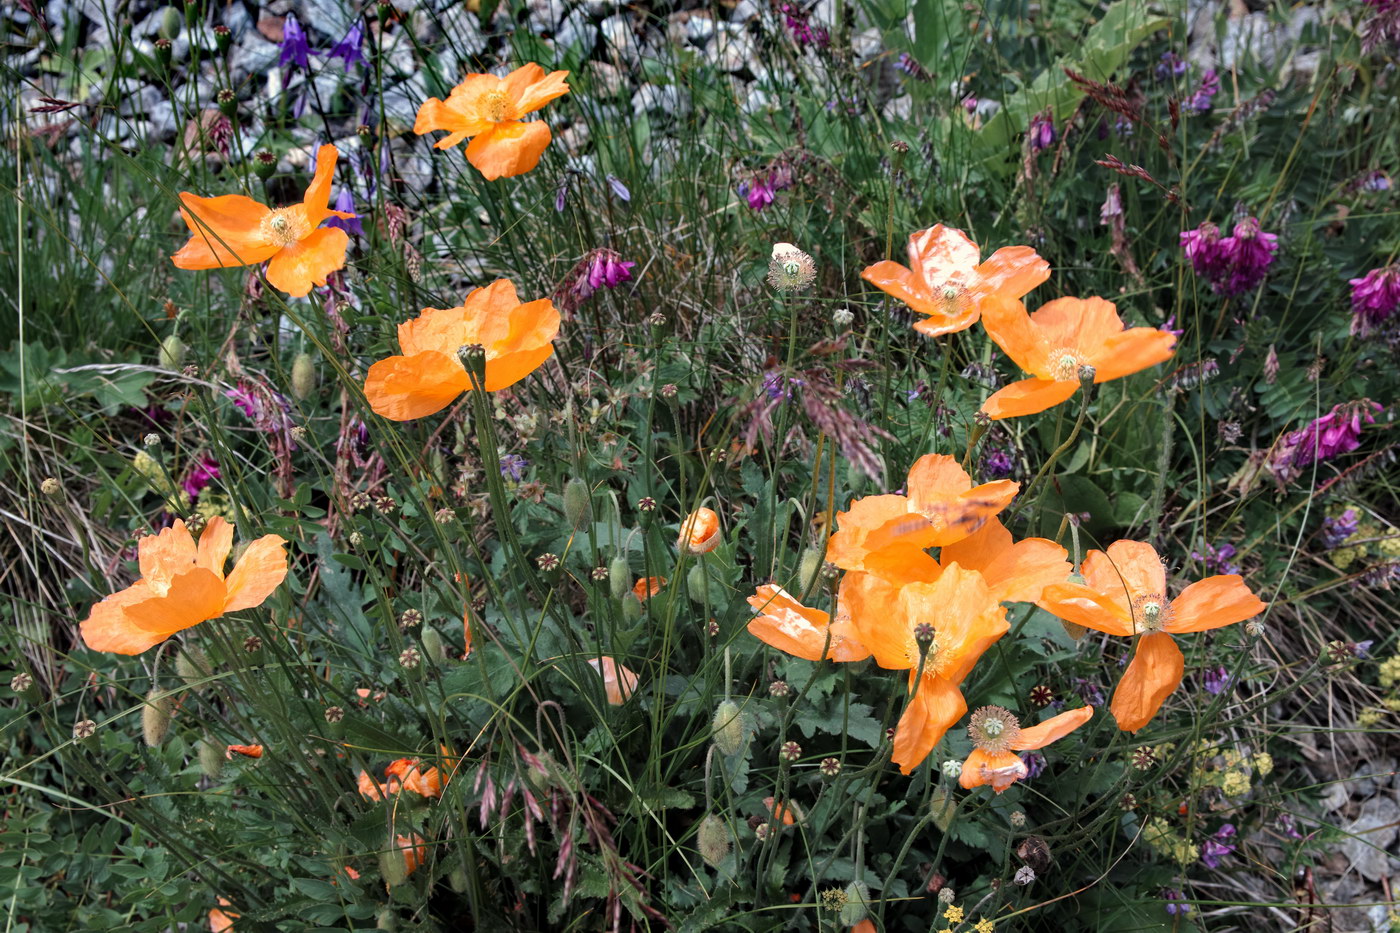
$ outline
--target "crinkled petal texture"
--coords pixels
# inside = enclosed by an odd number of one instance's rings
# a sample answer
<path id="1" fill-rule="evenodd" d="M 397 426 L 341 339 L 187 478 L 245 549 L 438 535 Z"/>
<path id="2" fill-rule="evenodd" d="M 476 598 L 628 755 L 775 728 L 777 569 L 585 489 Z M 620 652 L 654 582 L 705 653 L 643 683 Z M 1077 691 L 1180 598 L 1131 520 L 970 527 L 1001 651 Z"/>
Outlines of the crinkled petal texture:
<path id="1" fill-rule="evenodd" d="M 982 404 L 981 409 L 993 421 L 1039 413 L 1062 403 L 1074 395 L 1081 385 L 1076 381 L 1058 381 L 1038 379 L 1021 380 L 1011 383 L 994 393 Z"/>
<path id="2" fill-rule="evenodd" d="M 911 269 L 926 291 L 934 292 L 949 283 L 968 286 L 980 259 L 980 251 L 976 244 L 960 230 L 937 224 L 932 227 L 916 232 L 909 237 L 907 250 Z"/>
<path id="3" fill-rule="evenodd" d="M 773 584 L 764 584 L 747 601 L 759 613 L 747 626 L 749 633 L 772 647 L 808 661 L 817 661 L 824 657 L 839 661 L 859 661 L 869 656 L 869 651 L 854 637 L 838 634 L 839 630 L 831 625 L 828 613 L 804 606 L 785 590 Z"/>
<path id="4" fill-rule="evenodd" d="M 149 641 L 145 648 L 160 642 L 178 632 L 223 614 L 225 591 L 224 580 L 204 568 L 195 568 L 172 578 L 165 593 L 130 602 L 123 607 L 123 623 L 134 632 L 145 633 Z"/>
<path id="5" fill-rule="evenodd" d="M 909 268 L 888 260 L 866 267 L 861 277 L 926 317 L 913 325 L 916 330 L 932 337 L 964 330 L 976 323 L 978 318 L 977 267 L 980 256 L 977 246 L 960 231 L 939 225 L 913 233 L 908 240 Z"/>
<path id="6" fill-rule="evenodd" d="M 1189 585 L 1172 602 L 1171 618 L 1164 627 L 1165 632 L 1184 633 L 1205 631 L 1243 622 L 1265 611 L 1267 605 L 1253 594 L 1238 574 L 1212 576 Z"/>
<path id="7" fill-rule="evenodd" d="M 1008 751 L 992 753 L 979 749 L 973 749 L 963 764 L 959 780 L 960 785 L 967 790 L 990 784 L 996 793 L 1001 793 L 1014 783 L 1028 774 L 1028 768 L 1016 752 Z"/>
<path id="8" fill-rule="evenodd" d="M 140 540 L 138 546 L 138 562 L 143 581 L 158 593 L 163 592 L 175 575 L 189 571 L 195 565 L 199 556 L 198 546 L 182 519 L 176 518 L 170 527 L 163 529 L 156 535 L 148 535 Z"/>
<path id="9" fill-rule="evenodd" d="M 329 275 L 344 268 L 350 237 L 342 228 L 324 227 L 313 231 L 304 238 L 281 249 L 269 260 L 266 276 L 270 284 L 294 297 L 305 297 L 313 287 L 326 285 Z"/>
<path id="10" fill-rule="evenodd" d="M 1062 620 L 1109 634 L 1130 637 L 1135 631 L 1131 617 L 1117 602 L 1082 584 L 1061 583 L 1046 586 L 1037 602 L 1039 606 Z"/>
<path id="11" fill-rule="evenodd" d="M 1029 246 L 1012 246 L 999 249 L 978 266 L 976 270 L 978 292 L 984 295 L 994 295 L 1007 299 L 1019 299 L 1050 278 L 1050 265 Z"/>
<path id="12" fill-rule="evenodd" d="M 852 502 L 849 511 L 837 514 L 838 529 L 828 542 L 827 560 L 844 570 L 879 574 L 894 580 L 931 582 L 938 574 L 937 562 L 924 551 L 936 543 L 937 533 L 929 521 L 911 512 L 908 498 L 897 495 L 865 496 Z"/>
<path id="13" fill-rule="evenodd" d="M 364 391 L 373 411 L 390 420 L 407 421 L 433 414 L 443 409 L 470 387 L 469 377 L 456 357 L 430 351 L 409 356 L 396 356 L 375 362 L 368 371 Z"/>
<path id="14" fill-rule="evenodd" d="M 222 612 L 232 612 L 259 606 L 282 584 L 288 572 L 288 562 L 284 539 L 274 534 L 260 537 L 249 544 L 226 578 L 226 599 Z"/>
<path id="15" fill-rule="evenodd" d="M 607 702 L 611 705 L 622 705 L 635 689 L 638 681 L 637 675 L 610 657 L 600 657 L 587 662 L 600 673 L 603 679 Z"/>
<path id="16" fill-rule="evenodd" d="M 1082 565 L 1082 573 L 1088 586 L 1111 599 L 1128 618 L 1132 618 L 1132 604 L 1135 599 L 1145 596 L 1153 596 L 1164 599 L 1167 590 L 1165 569 L 1160 557 L 1150 544 L 1125 539 L 1114 542 L 1105 551 L 1091 550 Z"/>
<path id="17" fill-rule="evenodd" d="M 498 124 L 472 139 L 465 151 L 468 161 L 481 172 L 488 182 L 503 177 L 513 177 L 530 171 L 538 164 L 551 139 L 549 127 L 542 119 L 528 122 L 513 122 Z"/>
<path id="18" fill-rule="evenodd" d="M 923 762 L 946 733 L 967 711 L 965 699 L 956 685 L 926 672 L 917 682 L 917 687 L 897 725 L 893 743 L 892 760 L 899 766 L 901 773 L 906 775 Z"/>
<path id="19" fill-rule="evenodd" d="M 932 530 L 929 536 L 932 544 L 941 546 L 953 544 L 971 535 L 1008 506 L 1019 490 L 1019 484 L 1011 481 L 998 481 L 973 487 L 970 478 L 952 456 L 929 454 L 918 459 L 908 474 L 909 508 L 929 521 Z"/>
<path id="20" fill-rule="evenodd" d="M 1133 657 L 1114 692 L 1109 706 L 1121 730 L 1135 732 L 1146 726 L 1155 715 L 1164 701 L 1180 684 L 1184 671 L 1184 657 L 1171 636 L 1161 631 L 1141 637 L 1138 642 Z"/>
<path id="21" fill-rule="evenodd" d="M 1021 728 L 1013 747 L 1018 750 L 1031 750 L 1040 749 L 1064 737 L 1090 720 L 1095 712 L 1092 706 L 1085 706 L 1078 709 L 1063 712 L 1037 725 Z"/>
<path id="22" fill-rule="evenodd" d="M 190 240 L 171 257 L 176 267 L 188 270 L 204 270 L 245 266 L 265 261 L 273 256 L 281 247 L 269 237 L 264 221 L 272 215 L 269 208 L 243 195 L 228 195 L 204 198 L 182 191 L 179 196 L 182 206 L 180 213 L 191 233 Z"/>
<path id="23" fill-rule="evenodd" d="M 224 575 L 224 567 L 233 545 L 234 530 L 232 525 L 219 515 L 215 515 L 208 520 L 199 540 L 195 560 L 196 565 L 211 571 L 222 579 Z"/>
<path id="24" fill-rule="evenodd" d="M 963 540 L 944 547 L 939 555 L 941 563 L 956 563 L 966 569 L 980 572 L 994 596 L 999 602 L 1036 602 L 1046 586 L 1066 582 L 1072 570 L 1067 550 L 1051 541 L 1041 538 L 1028 538 L 1013 543 L 1011 532 L 996 518 L 992 518 L 979 530 Z"/>
<path id="25" fill-rule="evenodd" d="M 516 69 L 503 79 L 503 88 L 514 103 L 519 114 L 534 112 L 549 102 L 570 92 L 570 88 L 566 82 L 569 72 L 564 70 L 546 73 L 542 67 L 535 63 L 528 63 Z"/>

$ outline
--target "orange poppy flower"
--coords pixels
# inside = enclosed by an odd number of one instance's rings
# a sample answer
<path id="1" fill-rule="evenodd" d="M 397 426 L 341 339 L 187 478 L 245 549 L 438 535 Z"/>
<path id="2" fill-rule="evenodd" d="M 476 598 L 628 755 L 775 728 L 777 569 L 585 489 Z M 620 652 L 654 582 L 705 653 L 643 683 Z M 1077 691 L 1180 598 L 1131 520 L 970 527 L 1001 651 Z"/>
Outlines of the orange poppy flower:
<path id="1" fill-rule="evenodd" d="M 838 530 L 829 541 L 827 559 L 844 570 L 872 572 L 895 580 L 931 582 L 938 574 L 937 562 L 923 551 L 930 547 L 952 545 L 970 536 L 1008 506 L 1019 490 L 1018 483 L 1003 480 L 974 486 L 969 476 L 951 456 L 930 454 L 918 459 L 908 473 L 908 495 L 882 495 L 865 497 L 853 502 L 849 511 L 837 514 Z"/>
<path id="2" fill-rule="evenodd" d="M 638 579 L 633 587 L 632 593 L 639 601 L 644 602 L 659 593 L 667 581 L 664 577 L 655 576 Z"/>
<path id="3" fill-rule="evenodd" d="M 1166 577 L 1162 562 L 1151 544 L 1120 539 L 1105 551 L 1089 551 L 1081 570 L 1086 584 L 1061 583 L 1046 588 L 1037 604 L 1064 620 L 1113 635 L 1128 637 L 1139 636 L 1133 656 L 1112 697 L 1110 707 L 1121 730 L 1135 732 L 1143 728 L 1182 681 L 1185 659 L 1171 636 L 1214 629 L 1248 620 L 1266 609 L 1266 605 L 1251 592 L 1239 575 L 1214 575 L 1186 586 L 1175 599 L 1168 601 Z"/>
<path id="4" fill-rule="evenodd" d="M 209 910 L 209 922 L 211 933 L 224 933 L 233 929 L 235 919 L 239 918 L 241 914 L 221 909 L 230 906 L 231 902 L 227 898 L 220 896 L 216 899 L 219 907 Z"/>
<path id="5" fill-rule="evenodd" d="M 772 647 L 808 661 L 817 661 L 824 657 L 837 661 L 850 662 L 864 660 L 871 653 L 864 647 L 849 620 L 831 622 L 829 613 L 803 606 L 784 589 L 773 584 L 763 584 L 747 601 L 758 614 L 747 625 L 749 633 Z"/>
<path id="6" fill-rule="evenodd" d="M 779 821 L 782 825 L 787 826 L 793 825 L 797 822 L 801 815 L 795 804 L 777 800 L 771 796 L 763 799 L 764 806 L 769 813 L 770 819 Z"/>
<path id="7" fill-rule="evenodd" d="M 463 620 L 464 634 L 464 652 L 461 656 L 461 660 L 465 660 L 471 655 L 473 640 L 473 636 L 470 618 L 470 608 L 464 612 Z"/>
<path id="8" fill-rule="evenodd" d="M 1080 368 L 1087 365 L 1094 369 L 1093 382 L 1100 383 L 1121 378 L 1169 359 L 1174 352 L 1175 336 L 1151 327 L 1126 328 L 1113 303 L 1098 297 L 1086 299 L 1066 297 L 1050 301 L 1030 315 L 1020 301 L 994 298 L 985 303 L 982 322 L 990 337 L 1020 368 L 1034 377 L 1007 385 L 988 398 L 981 408 L 990 418 L 997 420 L 1040 412 L 1068 400 L 1080 386 Z"/>
<path id="9" fill-rule="evenodd" d="M 473 138 L 466 148 L 466 158 L 488 181 L 527 173 L 537 165 L 551 138 L 549 127 L 544 121 L 521 122 L 521 118 L 571 90 L 565 82 L 568 71 L 545 72 L 538 64 L 528 63 L 503 78 L 489 74 L 471 73 L 453 89 L 446 101 L 431 97 L 419 108 L 414 129 L 419 136 L 440 129 L 450 134 L 434 144 L 437 149 L 450 149 L 468 138 Z"/>
<path id="10" fill-rule="evenodd" d="M 981 655 L 1010 628 L 1004 611 L 979 573 L 951 564 L 931 583 L 918 582 L 895 585 L 875 575 L 855 573 L 844 576 L 838 598 L 846 604 L 859 637 L 882 668 L 909 670 L 909 686 L 912 696 L 896 728 L 892 759 L 906 775 L 924 760 L 944 734 L 967 711 L 966 703 L 959 687 Z M 918 635 L 932 635 L 925 657 Z"/>
<path id="11" fill-rule="evenodd" d="M 357 775 L 357 788 L 361 795 L 371 800 L 381 800 L 407 789 L 427 798 L 438 798 L 451 773 L 444 779 L 439 768 L 435 766 L 423 769 L 418 758 L 401 758 L 390 763 L 385 769 L 386 782 L 379 783 L 362 770 Z M 456 759 L 447 757 L 448 749 L 444 745 L 440 748 L 450 767 L 455 767 Z"/>
<path id="12" fill-rule="evenodd" d="M 850 929 L 849 933 L 877 933 L 877 929 L 873 921 L 867 918 L 859 922 Z"/>
<path id="13" fill-rule="evenodd" d="M 588 660 L 589 665 L 599 672 L 603 678 L 607 702 L 611 705 L 622 705 L 635 689 L 638 682 L 637 675 L 610 657 L 600 657 Z"/>
<path id="14" fill-rule="evenodd" d="M 445 408 L 472 385 L 457 351 L 476 344 L 485 349 L 484 389 L 494 392 L 514 384 L 536 370 L 553 352 L 552 342 L 560 324 L 560 315 L 548 298 L 520 304 L 514 285 L 508 279 L 500 279 L 485 287 L 473 290 L 461 306 L 449 309 L 424 309 L 419 317 L 398 325 L 398 338 L 403 355 L 389 357 L 370 366 L 364 390 L 374 412 L 392 420 L 404 421 L 427 416 Z"/>
<path id="15" fill-rule="evenodd" d="M 262 757 L 264 749 L 262 745 L 239 745 L 233 744 L 226 747 L 226 759 L 231 760 L 235 753 L 245 757 L 257 759 Z"/>
<path id="16" fill-rule="evenodd" d="M 1016 752 L 1039 749 L 1065 736 L 1089 720 L 1094 712 L 1091 705 L 1061 713 L 1035 726 L 1021 728 L 1018 718 L 1002 707 L 986 705 L 973 713 L 968 729 L 975 747 L 963 764 L 959 783 L 965 790 L 989 784 L 999 794 L 1028 774 L 1027 766 Z"/>
<path id="17" fill-rule="evenodd" d="M 366 771 L 360 770 L 357 776 L 357 788 L 360 794 L 370 800 L 381 800 L 398 793 L 401 789 L 401 782 L 396 778 L 391 777 L 388 781 L 381 783 L 372 779 Z"/>
<path id="18" fill-rule="evenodd" d="M 352 219 L 357 215 L 330 209 L 328 205 L 338 151 L 334 145 L 322 145 L 318 151 L 315 175 L 301 203 L 274 210 L 243 195 L 201 197 L 181 191 L 181 215 L 192 235 L 185 245 L 171 257 L 175 266 L 188 271 L 238 267 L 267 262 L 266 278 L 272 286 L 295 297 L 307 296 L 313 285 L 325 285 L 329 274 L 344 267 L 349 239 L 347 232 L 338 228 L 320 226 L 329 217 Z"/>
<path id="19" fill-rule="evenodd" d="M 141 579 L 130 587 L 98 602 L 80 628 L 84 643 L 92 650 L 132 655 L 141 653 L 178 632 L 230 612 L 252 608 L 262 604 L 282 582 L 288 572 L 284 538 L 269 534 L 250 543 L 226 578 L 223 570 L 233 543 L 233 527 L 219 515 L 209 520 L 197 544 L 182 520 L 176 519 L 172 526 L 140 540 L 138 551 Z"/>
<path id="20" fill-rule="evenodd" d="M 1011 532 L 996 518 L 991 518 L 979 530 L 963 540 L 941 548 L 939 559 L 940 563 L 957 564 L 967 570 L 980 572 L 997 602 L 1034 602 L 1039 599 L 1045 587 L 1068 580 L 1073 570 L 1065 548 L 1047 539 L 1035 537 L 1013 542 Z"/>
<path id="21" fill-rule="evenodd" d="M 1050 265 L 1027 245 L 1001 248 L 982 263 L 978 247 L 962 231 L 939 224 L 911 235 L 908 242 L 909 268 L 888 260 L 867 267 L 860 276 L 927 318 L 914 324 L 914 329 L 931 337 L 967 329 L 979 319 L 983 302 L 990 296 L 1019 299 L 1050 277 Z"/>
<path id="22" fill-rule="evenodd" d="M 395 841 L 398 847 L 403 853 L 405 863 L 406 873 L 411 874 L 426 861 L 429 849 L 422 837 L 416 834 L 406 835 L 397 835 Z"/>
<path id="23" fill-rule="evenodd" d="M 721 543 L 720 525 L 718 515 L 711 509 L 702 507 L 691 513 L 682 523 L 678 539 L 678 547 L 684 554 L 699 555 L 711 551 Z"/>

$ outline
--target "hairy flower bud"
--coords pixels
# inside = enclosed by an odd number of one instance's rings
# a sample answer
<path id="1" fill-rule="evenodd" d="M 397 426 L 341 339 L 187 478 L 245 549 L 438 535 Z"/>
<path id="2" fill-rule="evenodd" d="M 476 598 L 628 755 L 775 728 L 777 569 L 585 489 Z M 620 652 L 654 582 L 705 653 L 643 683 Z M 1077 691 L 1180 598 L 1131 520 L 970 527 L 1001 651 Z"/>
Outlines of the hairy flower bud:
<path id="1" fill-rule="evenodd" d="M 703 819 L 697 832 L 697 847 L 704 861 L 713 868 L 717 868 L 729 853 L 731 848 L 731 834 L 724 820 L 716 814 L 710 814 Z"/>
<path id="2" fill-rule="evenodd" d="M 798 589 L 794 592 L 800 595 L 807 593 L 810 588 L 814 586 L 824 566 L 823 556 L 820 551 L 813 549 L 805 549 L 802 554 L 799 562 L 798 579 Z"/>
<path id="3" fill-rule="evenodd" d="M 157 357 L 159 365 L 163 368 L 172 370 L 181 369 L 186 355 L 186 346 L 178 336 L 172 334 L 164 339 L 159 348 Z"/>
<path id="4" fill-rule="evenodd" d="M 868 886 L 861 882 L 853 882 L 845 888 L 845 903 L 840 912 L 840 921 L 843 926 L 854 926 L 862 922 L 868 916 L 870 899 Z"/>
<path id="5" fill-rule="evenodd" d="M 157 32 L 160 37 L 167 40 L 173 40 L 179 35 L 184 22 L 184 18 L 179 10 L 172 6 L 166 6 L 160 11 L 157 21 Z"/>
<path id="6" fill-rule="evenodd" d="M 207 737 L 198 742 L 198 759 L 201 770 L 205 777 L 211 780 L 217 780 L 221 773 L 224 762 L 224 755 L 222 750 Z"/>
<path id="7" fill-rule="evenodd" d="M 317 386 L 317 372 L 312 358 L 309 354 L 302 352 L 296 357 L 293 363 L 291 374 L 291 385 L 294 395 L 299 399 L 306 399 L 314 392 Z"/>
<path id="8" fill-rule="evenodd" d="M 157 688 L 153 688 L 147 695 L 142 711 L 142 727 L 145 744 L 149 747 L 157 747 L 162 744 L 169 730 L 173 705 L 173 699 L 169 694 Z"/>
<path id="9" fill-rule="evenodd" d="M 618 599 L 622 599 L 631 593 L 633 582 L 629 563 L 625 557 L 619 556 L 613 558 L 608 567 L 609 590 L 612 597 Z"/>
<path id="10" fill-rule="evenodd" d="M 742 752 L 748 743 L 749 733 L 747 718 L 740 706 L 732 700 L 724 700 L 717 706 L 712 723 L 712 737 L 716 747 L 726 756 L 733 756 Z"/>
<path id="11" fill-rule="evenodd" d="M 424 651 L 423 658 L 430 663 L 436 663 L 446 658 L 446 653 L 443 638 L 433 626 L 424 625 L 421 634 L 421 640 Z"/>
<path id="12" fill-rule="evenodd" d="M 587 483 L 582 479 L 576 477 L 566 482 L 563 491 L 563 508 L 566 519 L 575 531 L 583 531 L 591 525 L 593 518 L 591 502 L 591 492 Z"/>
<path id="13" fill-rule="evenodd" d="M 208 657 L 201 648 L 194 644 L 188 642 L 176 656 L 175 663 L 176 672 L 185 684 L 192 687 L 198 691 L 202 691 L 204 685 L 199 683 L 209 677 L 212 670 Z"/>

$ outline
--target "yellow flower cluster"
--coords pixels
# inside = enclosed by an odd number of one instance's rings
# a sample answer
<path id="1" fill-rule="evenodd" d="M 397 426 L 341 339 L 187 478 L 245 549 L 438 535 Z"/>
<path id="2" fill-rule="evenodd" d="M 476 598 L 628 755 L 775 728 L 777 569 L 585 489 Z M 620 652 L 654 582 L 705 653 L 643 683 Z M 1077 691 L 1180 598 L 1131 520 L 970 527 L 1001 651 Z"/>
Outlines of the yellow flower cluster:
<path id="1" fill-rule="evenodd" d="M 179 513 L 187 512 L 191 504 L 189 495 L 173 483 L 161 466 L 147 451 L 141 450 L 133 456 L 131 464 L 133 469 L 145 482 L 148 487 L 166 500 L 169 511 Z"/>
<path id="2" fill-rule="evenodd" d="M 1356 722 L 1359 727 L 1368 728 L 1378 725 L 1385 719 L 1385 711 L 1374 707 L 1370 707 L 1363 710 L 1357 715 Z"/>
<path id="3" fill-rule="evenodd" d="M 1380 687 L 1390 689 L 1400 682 L 1400 655 L 1395 655 L 1380 663 L 1378 672 Z"/>
<path id="4" fill-rule="evenodd" d="M 1193 748 L 1192 787 L 1218 787 L 1226 798 L 1238 798 L 1251 792 L 1253 779 L 1265 777 L 1273 770 L 1274 764 L 1272 757 L 1266 752 L 1258 752 L 1248 756 L 1235 748 L 1222 746 L 1208 739 L 1197 740 Z"/>
<path id="5" fill-rule="evenodd" d="M 1165 820 L 1154 818 L 1147 823 L 1141 837 L 1151 849 L 1161 855 L 1172 859 L 1182 865 L 1190 864 L 1198 859 L 1200 854 L 1199 847 L 1191 843 L 1182 836 L 1174 832 Z"/>
<path id="6" fill-rule="evenodd" d="M 1345 571 L 1353 563 L 1368 558 L 1385 561 L 1393 560 L 1400 556 L 1400 531 L 1394 528 L 1372 520 L 1358 521 L 1357 530 L 1329 552 L 1329 557 L 1338 568 Z M 1350 503 L 1342 502 L 1334 505 L 1328 509 L 1328 517 L 1336 517 L 1350 509 L 1358 515 L 1367 515 L 1364 511 Z"/>

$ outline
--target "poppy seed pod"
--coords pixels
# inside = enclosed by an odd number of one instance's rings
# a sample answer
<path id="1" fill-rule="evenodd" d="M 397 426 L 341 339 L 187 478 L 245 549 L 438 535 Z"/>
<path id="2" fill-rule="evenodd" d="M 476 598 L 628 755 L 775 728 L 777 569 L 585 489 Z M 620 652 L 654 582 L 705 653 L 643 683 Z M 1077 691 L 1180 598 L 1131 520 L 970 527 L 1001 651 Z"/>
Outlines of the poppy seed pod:
<path id="1" fill-rule="evenodd" d="M 206 738 L 199 742 L 198 753 L 198 759 L 201 770 L 205 777 L 211 780 L 217 780 L 222 772 L 224 757 L 219 748 Z"/>
<path id="2" fill-rule="evenodd" d="M 814 549 L 805 549 L 801 555 L 798 573 L 798 587 L 796 591 L 800 596 L 806 593 L 814 587 L 825 562 L 822 553 Z"/>
<path id="3" fill-rule="evenodd" d="M 712 722 L 712 738 L 716 747 L 726 756 L 733 756 L 742 752 L 748 744 L 749 732 L 745 714 L 739 705 L 732 700 L 724 700 L 717 706 Z"/>
<path id="4" fill-rule="evenodd" d="M 209 677 L 212 669 L 207 656 L 196 644 L 186 644 L 176 656 L 175 667 L 178 675 L 184 683 L 198 691 L 202 691 L 204 685 L 199 683 Z"/>
<path id="5" fill-rule="evenodd" d="M 720 544 L 721 536 L 718 515 L 711 509 L 702 507 L 694 511 L 682 522 L 678 539 L 678 549 L 683 553 L 694 555 L 708 553 Z"/>
<path id="6" fill-rule="evenodd" d="M 408 877 L 408 867 L 405 860 L 405 853 L 399 848 L 397 843 L 391 841 L 389 849 L 379 854 L 379 865 L 382 877 L 386 885 L 392 888 L 403 883 Z M 386 929 L 381 924 L 378 929 Z"/>
<path id="7" fill-rule="evenodd" d="M 446 657 L 444 643 L 441 635 L 433 627 L 425 625 L 422 630 L 421 639 L 424 650 L 424 658 L 429 661 L 435 663 L 442 660 Z"/>
<path id="8" fill-rule="evenodd" d="M 709 814 L 702 821 L 697 833 L 697 847 L 704 861 L 713 868 L 717 868 L 731 850 L 731 838 L 729 830 L 723 819 L 715 814 Z"/>
<path id="9" fill-rule="evenodd" d="M 618 556 L 613 558 L 609 565 L 608 572 L 610 593 L 614 599 L 624 599 L 631 591 L 633 583 L 629 562 L 625 557 Z"/>
<path id="10" fill-rule="evenodd" d="M 563 508 L 566 519 L 575 531 L 585 530 L 592 522 L 591 492 L 586 482 L 579 478 L 573 478 L 566 482 L 563 491 Z"/>
<path id="11" fill-rule="evenodd" d="M 176 370 L 182 367 L 186 353 L 186 347 L 179 337 L 172 334 L 163 340 L 158 351 L 158 363 L 162 368 Z"/>
<path id="12" fill-rule="evenodd" d="M 306 399 L 315 391 L 317 384 L 317 375 L 314 363 L 310 355 L 303 352 L 296 357 L 293 363 L 291 374 L 291 384 L 294 395 L 299 399 Z"/>
<path id="13" fill-rule="evenodd" d="M 157 747 L 162 744 L 169 730 L 173 706 L 172 696 L 154 687 L 147 695 L 142 712 L 142 727 L 145 744 L 149 747 Z"/>
<path id="14" fill-rule="evenodd" d="M 869 895 L 868 886 L 861 882 L 853 882 L 845 888 L 845 903 L 840 912 L 840 921 L 843 926 L 854 926 L 865 920 L 868 915 Z"/>
<path id="15" fill-rule="evenodd" d="M 172 6 L 167 6 L 160 11 L 157 21 L 158 25 L 157 32 L 160 37 L 167 40 L 173 40 L 180 34 L 184 19 L 180 12 Z"/>

